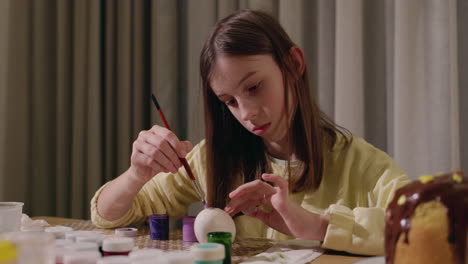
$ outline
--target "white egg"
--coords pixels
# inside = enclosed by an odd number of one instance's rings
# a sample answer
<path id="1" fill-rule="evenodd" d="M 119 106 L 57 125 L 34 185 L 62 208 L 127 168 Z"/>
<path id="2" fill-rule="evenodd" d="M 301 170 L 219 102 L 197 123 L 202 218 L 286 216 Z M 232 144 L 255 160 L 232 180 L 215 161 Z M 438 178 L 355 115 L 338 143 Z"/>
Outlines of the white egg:
<path id="1" fill-rule="evenodd" d="M 235 224 L 231 216 L 223 210 L 216 208 L 206 208 L 199 213 L 196 218 L 194 224 L 194 231 L 197 238 L 200 243 L 206 243 L 208 233 L 213 232 L 230 232 L 232 236 L 232 241 L 234 241 L 236 233 L 236 229 Z"/>

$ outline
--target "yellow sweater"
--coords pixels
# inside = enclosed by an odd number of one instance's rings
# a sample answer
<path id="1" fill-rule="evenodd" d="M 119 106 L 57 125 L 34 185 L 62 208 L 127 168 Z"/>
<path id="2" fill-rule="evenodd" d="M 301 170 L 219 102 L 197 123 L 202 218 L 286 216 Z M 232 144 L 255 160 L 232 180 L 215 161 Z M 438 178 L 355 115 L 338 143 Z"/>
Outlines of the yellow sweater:
<path id="1" fill-rule="evenodd" d="M 344 138 L 339 136 L 337 142 L 332 150 L 326 153 L 322 183 L 317 190 L 291 194 L 292 200 L 311 212 L 330 215 L 330 220 L 322 247 L 358 254 L 373 255 L 384 255 L 384 210 L 392 198 L 395 190 L 409 182 L 405 172 L 397 166 L 389 156 L 358 137 L 353 137 L 350 146 L 344 147 Z M 114 221 L 107 221 L 97 213 L 97 200 L 101 191 L 105 185 L 97 191 L 91 202 L 91 219 L 96 226 L 104 228 L 111 228 L 144 222 L 150 214 L 168 214 L 172 217 L 177 218 L 184 216 L 189 205 L 194 202 L 198 201 L 198 196 L 183 167 L 177 174 L 165 173 L 160 173 L 146 183 L 134 199 L 131 209 L 119 219 Z M 251 237 L 275 239 L 290 239 L 292 238 L 267 226 L 257 219 L 246 216 L 240 216 L 235 218 L 238 237 Z M 201 187 L 206 194 L 205 143 L 203 139 L 188 155 L 187 159 Z M 284 177 L 286 170 L 285 162 L 271 158 L 269 162 L 274 173 Z"/>

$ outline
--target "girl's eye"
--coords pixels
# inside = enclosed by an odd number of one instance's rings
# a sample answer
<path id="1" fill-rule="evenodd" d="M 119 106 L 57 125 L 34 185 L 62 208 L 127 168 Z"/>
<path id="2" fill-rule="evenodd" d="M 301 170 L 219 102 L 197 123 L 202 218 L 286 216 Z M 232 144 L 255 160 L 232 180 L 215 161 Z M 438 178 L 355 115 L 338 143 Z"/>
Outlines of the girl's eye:
<path id="1" fill-rule="evenodd" d="M 250 92 L 254 92 L 257 91 L 260 87 L 261 83 L 260 85 L 260 82 L 256 84 L 257 85 L 252 86 L 247 89 L 249 93 Z"/>
<path id="2" fill-rule="evenodd" d="M 235 104 L 235 99 L 232 99 L 225 102 L 225 104 L 229 106 L 231 106 Z"/>
<path id="3" fill-rule="evenodd" d="M 249 88 L 248 89 L 249 92 L 253 92 L 253 91 L 257 90 L 258 86 L 259 85 L 255 85 Z"/>

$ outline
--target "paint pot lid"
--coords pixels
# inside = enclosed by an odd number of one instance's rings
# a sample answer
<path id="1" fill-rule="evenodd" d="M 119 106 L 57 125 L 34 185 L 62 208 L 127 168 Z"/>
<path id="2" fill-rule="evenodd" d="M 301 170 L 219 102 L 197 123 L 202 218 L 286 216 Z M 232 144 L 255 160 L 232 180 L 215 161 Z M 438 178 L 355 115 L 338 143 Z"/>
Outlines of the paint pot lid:
<path id="1" fill-rule="evenodd" d="M 193 264 L 194 262 L 194 258 L 190 252 L 186 251 L 170 251 L 172 252 L 167 252 L 164 256 L 165 262 L 168 264 Z"/>
<path id="2" fill-rule="evenodd" d="M 129 256 L 132 260 L 149 259 L 154 259 L 154 257 L 159 257 L 166 253 L 162 250 L 154 248 L 144 248 L 146 249 L 141 249 L 130 252 Z"/>
<path id="3" fill-rule="evenodd" d="M 98 264 L 129 264 L 131 263 L 131 259 L 127 256 L 107 256 L 109 257 L 104 257 L 98 260 L 97 263 Z"/>
<path id="4" fill-rule="evenodd" d="M 103 240 L 102 245 L 102 250 L 106 252 L 130 252 L 133 248 L 135 244 L 134 239 L 129 237 L 111 237 Z"/>
<path id="5" fill-rule="evenodd" d="M 191 247 L 190 251 L 192 255 L 195 259 L 197 261 L 214 261 L 223 260 L 225 257 L 225 249 L 224 245 L 217 243 L 199 243 L 201 244 L 196 244 Z"/>

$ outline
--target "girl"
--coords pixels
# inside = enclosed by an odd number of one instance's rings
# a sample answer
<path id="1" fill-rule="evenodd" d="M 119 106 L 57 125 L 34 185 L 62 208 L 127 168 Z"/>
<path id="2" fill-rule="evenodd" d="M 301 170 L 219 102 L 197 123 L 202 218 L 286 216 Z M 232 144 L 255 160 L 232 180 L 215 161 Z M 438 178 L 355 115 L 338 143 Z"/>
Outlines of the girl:
<path id="1" fill-rule="evenodd" d="M 397 167 L 389 156 L 357 137 L 351 136 L 325 116 L 311 97 L 303 52 L 290 39 L 276 20 L 263 12 L 244 10 L 229 16 L 218 22 L 204 46 L 200 58 L 200 71 L 203 85 L 206 138 L 193 148 L 189 142 L 179 140 L 171 131 L 159 126 L 141 132 L 134 143 L 129 170 L 99 189 L 91 202 L 92 220 L 96 226 L 107 228 L 116 227 L 144 221 L 148 215 L 168 213 L 173 217 L 183 217 L 188 206 L 199 198 L 180 162 L 178 157 L 186 157 L 205 194 L 209 206 L 222 208 L 235 219 L 238 237 L 260 237 L 274 239 L 300 238 L 321 240 L 323 247 L 360 254 L 383 254 L 384 211 L 395 190 L 408 181 L 404 171 Z"/>

